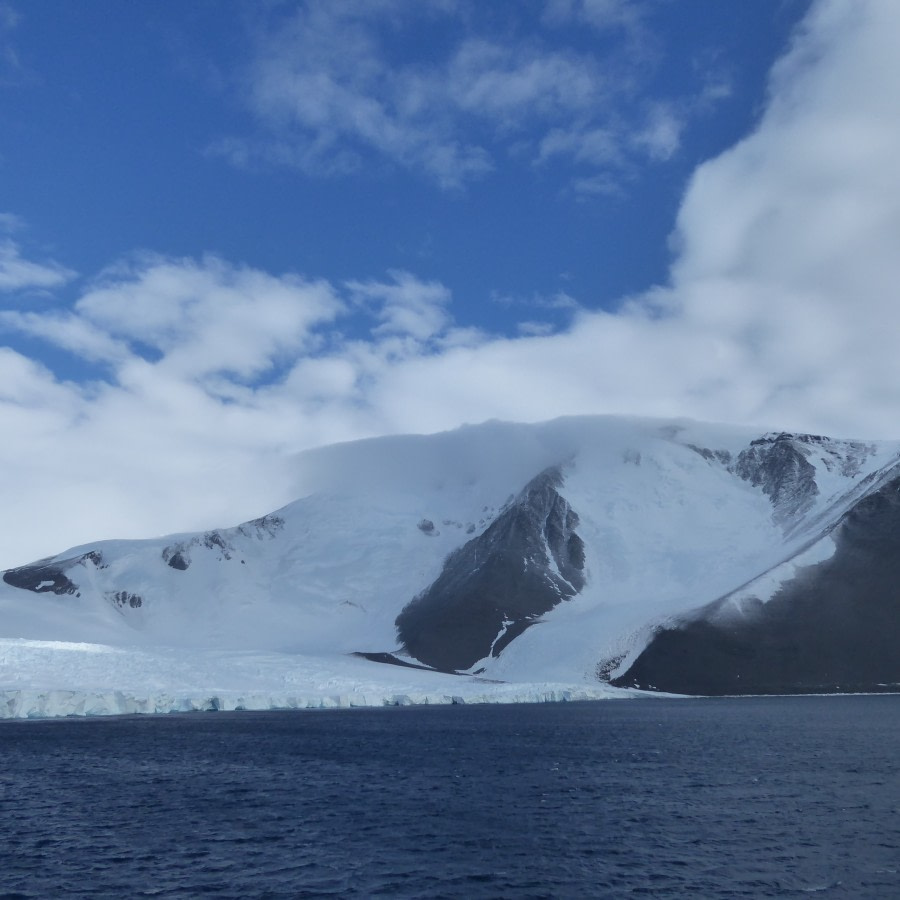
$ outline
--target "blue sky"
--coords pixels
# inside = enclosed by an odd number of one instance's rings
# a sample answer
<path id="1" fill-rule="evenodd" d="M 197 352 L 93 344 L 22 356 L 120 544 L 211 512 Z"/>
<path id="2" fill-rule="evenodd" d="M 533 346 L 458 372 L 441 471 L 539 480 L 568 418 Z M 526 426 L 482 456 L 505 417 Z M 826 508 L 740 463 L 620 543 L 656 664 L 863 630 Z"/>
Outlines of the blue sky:
<path id="1" fill-rule="evenodd" d="M 547 308 L 560 292 L 586 308 L 615 307 L 623 296 L 666 279 L 667 240 L 687 180 L 698 163 L 724 150 L 751 127 L 763 107 L 767 72 L 806 6 L 804 2 L 723 3 L 719 0 L 625 4 L 479 3 L 448 4 L 175 2 L 129 3 L 106 0 L 69 4 L 40 1 L 10 6 L 20 18 L 5 34 L 19 65 L 6 67 L 2 157 L 3 205 L 28 225 L 20 238 L 39 256 L 49 256 L 87 278 L 138 249 L 181 258 L 209 253 L 271 272 L 295 272 L 336 281 L 382 277 L 390 269 L 405 269 L 426 280 L 438 279 L 453 292 L 453 315 L 459 323 L 514 335 L 523 319 L 560 327 L 573 308 Z M 378 107 L 379 127 L 398 131 L 383 147 L 335 110 L 292 115 L 290 95 L 274 96 L 279 77 L 312 94 L 316 76 L 330 79 L 339 109 L 370 99 Z M 400 104 L 416 88 L 424 94 L 425 110 L 404 113 Z M 430 158 L 452 148 L 459 158 L 437 163 Z M 307 43 L 317 45 L 319 56 L 306 62 Z"/>
<path id="2" fill-rule="evenodd" d="M 438 430 L 495 417 L 534 421 L 564 414 L 611 413 L 689 417 L 876 437 L 894 436 L 897 366 L 891 340 L 900 138 L 896 124 L 898 6 L 886 0 L 521 0 L 311 0 L 295 3 L 0 0 L 0 420 L 8 561 L 85 540 L 228 523 L 290 500 L 290 454 L 306 447 L 378 434 Z M 57 508 L 52 528 L 35 510 Z"/>

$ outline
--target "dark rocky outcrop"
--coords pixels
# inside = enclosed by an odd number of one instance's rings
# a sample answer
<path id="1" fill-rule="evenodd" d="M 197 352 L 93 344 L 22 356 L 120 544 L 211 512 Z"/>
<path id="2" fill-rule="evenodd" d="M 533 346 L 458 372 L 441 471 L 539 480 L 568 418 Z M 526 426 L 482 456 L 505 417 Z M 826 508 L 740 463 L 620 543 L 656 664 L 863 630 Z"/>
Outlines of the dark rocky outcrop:
<path id="1" fill-rule="evenodd" d="M 119 608 L 129 607 L 133 609 L 140 608 L 143 603 L 142 597 L 134 593 L 122 590 L 122 591 L 110 592 L 106 594 L 107 599 Z"/>
<path id="2" fill-rule="evenodd" d="M 407 653 L 428 665 L 443 670 L 467 669 L 486 656 L 495 656 L 541 616 L 562 601 L 576 595 L 584 586 L 584 544 L 575 531 L 579 517 L 558 492 L 563 480 L 559 468 L 551 468 L 534 478 L 514 501 L 479 535 L 449 555 L 437 580 L 403 609 L 396 621 L 399 637 Z"/>
<path id="3" fill-rule="evenodd" d="M 876 449 L 871 445 L 856 441 L 838 441 L 821 435 L 782 433 L 768 434 L 751 442 L 738 456 L 731 467 L 731 471 L 754 486 L 759 486 L 772 502 L 775 520 L 789 528 L 811 509 L 819 493 L 815 466 L 808 460 L 814 451 L 827 471 L 837 470 L 843 477 L 854 478 L 859 474 L 863 463 Z"/>
<path id="4" fill-rule="evenodd" d="M 809 510 L 819 492 L 815 477 L 816 471 L 792 434 L 781 433 L 757 439 L 738 455 L 732 469 L 737 475 L 753 485 L 761 488 L 773 504 L 776 521 L 789 521 Z"/>
<path id="5" fill-rule="evenodd" d="M 410 668 L 427 671 L 440 671 L 429 666 L 413 663 L 398 657 L 395 654 L 387 652 L 376 652 L 354 651 L 350 655 L 370 661 L 407 668 Z M 450 671 L 446 674 L 459 674 L 454 672 Z"/>
<path id="6" fill-rule="evenodd" d="M 186 571 L 189 566 L 189 559 L 187 558 L 183 549 L 176 550 L 167 554 L 170 548 L 166 548 L 163 552 L 163 558 L 170 567 L 180 571 Z"/>
<path id="7" fill-rule="evenodd" d="M 691 694 L 739 694 L 869 692 L 900 690 L 900 651 L 896 640 L 900 632 L 900 478 L 893 479 L 855 504 L 832 532 L 836 548 L 831 558 L 802 570 L 784 583 L 768 603 L 744 601 L 742 610 L 736 610 L 729 596 L 714 603 L 678 624 L 660 628 L 630 668 L 612 684 Z"/>
<path id="8" fill-rule="evenodd" d="M 3 574 L 3 581 L 11 586 L 39 593 L 51 592 L 58 595 L 75 594 L 80 586 L 69 577 L 70 570 L 79 565 L 92 565 L 98 568 L 104 568 L 102 556 L 99 551 L 90 551 L 82 555 L 62 560 L 46 558 L 28 565 L 7 570 Z"/>
<path id="9" fill-rule="evenodd" d="M 61 560 L 48 558 L 29 565 L 9 570 L 3 573 L 3 581 L 14 587 L 41 593 L 51 592 L 60 595 L 71 595 L 80 596 L 80 584 L 72 579 L 80 569 L 89 565 L 99 569 L 107 568 L 100 551 L 91 551 L 82 555 Z M 118 608 L 140 608 L 143 603 L 143 598 L 137 594 L 124 590 L 104 592 L 106 599 Z"/>

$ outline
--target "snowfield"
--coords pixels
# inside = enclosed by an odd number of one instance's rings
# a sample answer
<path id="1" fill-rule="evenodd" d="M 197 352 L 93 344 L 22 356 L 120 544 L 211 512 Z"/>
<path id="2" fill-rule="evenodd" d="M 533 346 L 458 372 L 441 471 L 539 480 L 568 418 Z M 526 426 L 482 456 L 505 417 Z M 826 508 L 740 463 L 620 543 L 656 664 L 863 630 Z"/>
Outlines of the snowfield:
<path id="1" fill-rule="evenodd" d="M 778 434 L 691 422 L 578 416 L 536 425 L 491 422 L 438 435 L 391 437 L 320 448 L 295 458 L 295 503 L 241 526 L 141 541 L 99 541 L 5 572 L 0 587 L 0 718 L 213 709 L 372 706 L 400 703 L 503 702 L 636 696 L 607 682 L 625 674 L 661 631 L 705 615 L 712 624 L 758 620 L 762 607 L 780 608 L 785 587 L 856 565 L 841 525 L 874 502 L 890 505 L 900 445 Z M 456 674 L 375 663 L 352 653 L 393 654 Z M 886 513 L 864 527 L 880 529 L 881 560 L 896 557 Z M 893 611 L 893 574 L 886 570 L 878 588 Z M 900 681 L 890 670 L 880 680 Z"/>

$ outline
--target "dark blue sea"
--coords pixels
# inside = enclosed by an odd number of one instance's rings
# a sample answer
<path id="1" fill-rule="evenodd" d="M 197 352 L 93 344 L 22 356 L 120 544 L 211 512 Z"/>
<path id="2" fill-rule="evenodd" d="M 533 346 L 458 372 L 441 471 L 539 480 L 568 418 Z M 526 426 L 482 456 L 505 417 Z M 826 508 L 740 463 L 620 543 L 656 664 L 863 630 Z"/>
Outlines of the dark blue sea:
<path id="1" fill-rule="evenodd" d="M 466 706 L 279 713 L 201 713 L 166 716 L 0 723 L 0 896 L 5 898 L 108 897 L 395 897 L 416 898 L 749 897 L 900 898 L 900 696 L 625 701 L 513 706 Z"/>

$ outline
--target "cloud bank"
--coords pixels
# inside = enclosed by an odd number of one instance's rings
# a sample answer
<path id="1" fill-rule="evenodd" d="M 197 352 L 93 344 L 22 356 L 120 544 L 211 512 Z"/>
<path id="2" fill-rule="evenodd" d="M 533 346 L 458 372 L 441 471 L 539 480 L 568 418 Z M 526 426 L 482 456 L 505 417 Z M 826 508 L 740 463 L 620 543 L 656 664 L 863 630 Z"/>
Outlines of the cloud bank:
<path id="1" fill-rule="evenodd" d="M 815 4 L 772 74 L 769 99 L 756 129 L 729 151 L 697 168 L 684 196 L 673 234 L 674 258 L 669 283 L 623 301 L 616 312 L 590 312 L 574 304 L 570 325 L 549 335 L 531 326 L 516 338 L 487 334 L 453 320 L 452 288 L 399 271 L 342 284 L 239 266 L 217 257 L 174 259 L 144 255 L 116 265 L 81 287 L 74 305 L 29 302 L 28 290 L 51 291 L 74 276 L 57 262 L 31 262 L 19 244 L 0 245 L 0 284 L 9 300 L 0 322 L 7 333 L 45 341 L 95 368 L 91 382 L 71 383 L 9 346 L 0 350 L 0 477 L 4 495 L 2 565 L 10 565 L 90 539 L 146 535 L 232 523 L 291 501 L 290 454 L 300 448 L 376 434 L 438 430 L 495 417 L 533 422 L 565 414 L 610 413 L 689 417 L 869 437 L 898 437 L 900 307 L 895 299 L 900 277 L 900 125 L 900 74 L 895 47 L 900 30 L 900 4 L 824 0 Z M 490 47 L 471 46 L 464 60 L 466 77 L 453 81 L 454 104 L 499 104 L 514 117 L 541 107 L 525 82 L 488 90 L 481 82 L 487 73 L 528 71 L 533 60 L 496 56 Z M 403 157 L 421 166 L 444 139 L 458 179 L 468 171 L 459 161 L 482 159 L 473 148 L 456 147 L 437 125 Z M 349 128 L 396 133 L 396 108 L 357 109 L 351 124 L 325 121 L 323 134 Z M 555 3 L 558 17 L 626 6 Z M 272 75 L 273 116 L 297 73 L 283 85 Z M 402 134 L 419 120 L 414 109 L 401 115 Z M 570 78 L 565 62 L 557 59 L 554 78 Z"/>

